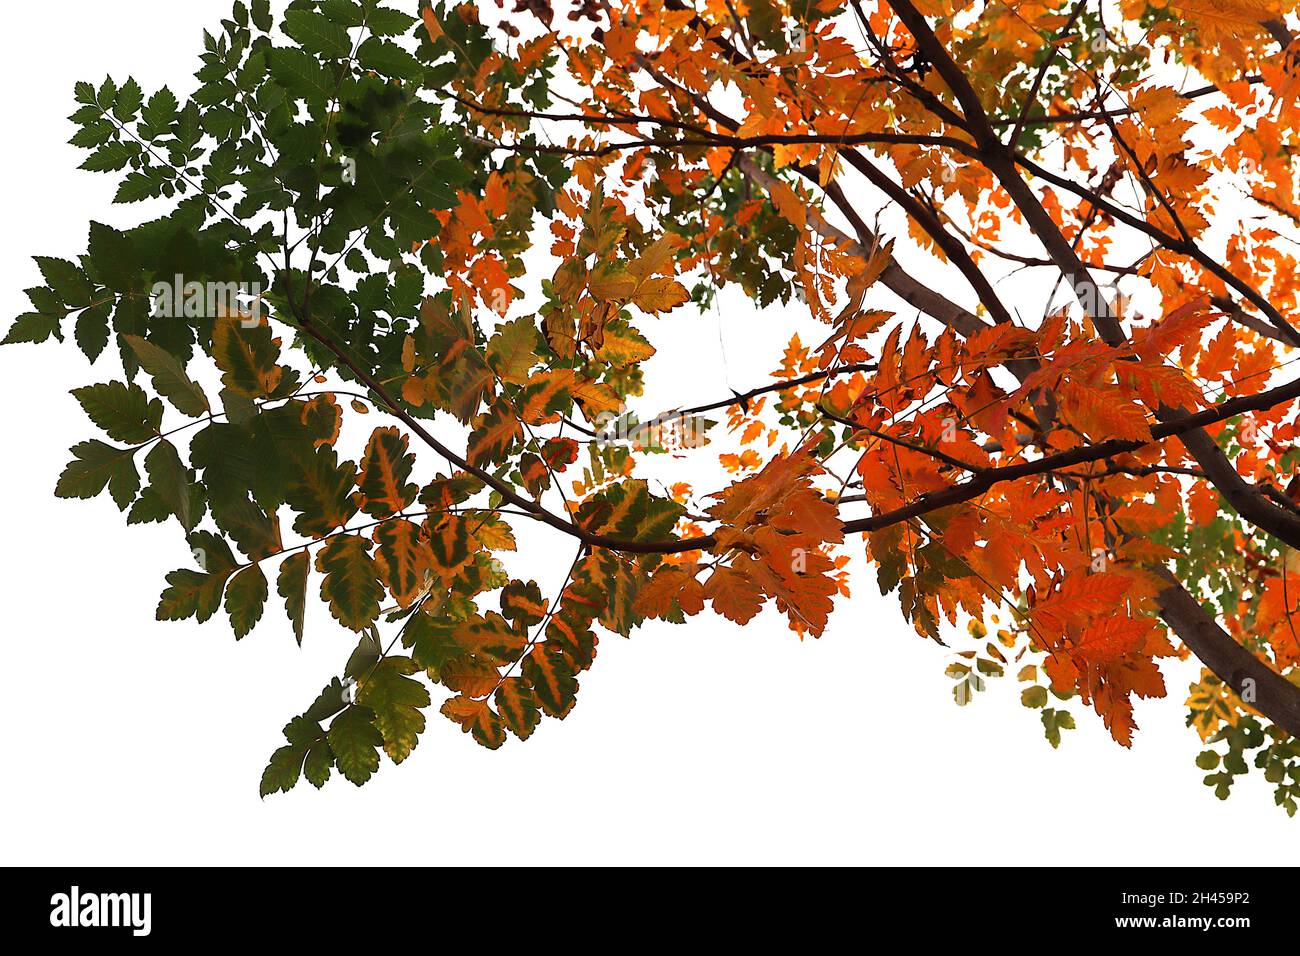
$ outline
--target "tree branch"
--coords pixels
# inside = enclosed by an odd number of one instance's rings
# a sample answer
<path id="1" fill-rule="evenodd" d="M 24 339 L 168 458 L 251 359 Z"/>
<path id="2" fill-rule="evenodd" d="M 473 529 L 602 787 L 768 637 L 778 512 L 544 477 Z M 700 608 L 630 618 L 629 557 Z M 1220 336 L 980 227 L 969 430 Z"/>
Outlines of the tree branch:
<path id="1" fill-rule="evenodd" d="M 1300 737 L 1300 689 L 1281 676 L 1232 638 L 1202 606 L 1200 602 L 1166 569 L 1160 568 L 1153 571 L 1170 585 L 1158 593 L 1156 598 L 1163 619 L 1197 657 L 1235 692 L 1273 723 L 1295 737 Z"/>

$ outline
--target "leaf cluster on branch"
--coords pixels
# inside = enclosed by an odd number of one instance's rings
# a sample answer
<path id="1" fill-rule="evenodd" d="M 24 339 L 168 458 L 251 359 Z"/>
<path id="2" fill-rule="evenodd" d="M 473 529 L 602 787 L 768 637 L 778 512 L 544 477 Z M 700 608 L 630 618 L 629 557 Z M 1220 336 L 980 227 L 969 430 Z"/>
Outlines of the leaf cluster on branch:
<path id="1" fill-rule="evenodd" d="M 992 0 L 585 0 L 560 15 L 544 0 L 505 10 L 443 2 L 402 9 L 372 0 L 293 0 L 280 17 L 256 0 L 205 34 L 197 90 L 188 100 L 126 80 L 77 85 L 74 144 L 89 151 L 82 168 L 117 176 L 119 204 L 154 200 L 163 215 L 128 228 L 93 223 L 79 259 L 36 257 L 43 279 L 5 343 L 72 339 L 93 364 L 118 364 L 121 375 L 72 392 L 101 435 L 78 444 L 55 492 L 64 498 L 109 495 L 130 523 L 177 521 L 191 564 L 168 574 L 157 618 L 207 620 L 223 610 L 241 639 L 262 619 L 273 586 L 301 643 L 311 593 L 358 642 L 340 675 L 289 725 L 261 780 L 263 795 L 340 775 L 357 784 L 412 753 L 432 706 L 489 749 L 570 713 L 601 636 L 712 611 L 742 625 L 771 605 L 799 636 L 821 636 L 862 557 L 920 635 L 949 645 L 958 704 L 1013 671 L 1053 748 L 1076 723 L 1070 701 L 1091 708 L 1119 744 L 1133 741 L 1135 699 L 1164 697 L 1170 659 L 1198 658 L 1187 721 L 1207 744 L 1197 762 L 1220 797 L 1254 764 L 1290 815 L 1300 809 L 1300 595 L 1296 345 L 1300 48 L 1293 0 L 1117 0 L 1009 4 Z M 794 335 L 770 382 L 693 407 L 637 413 L 658 324 L 699 320 L 728 285 L 760 307 L 791 304 L 818 327 L 815 347 Z M 520 522 L 534 522 L 573 552 L 555 592 L 509 572 Z M 647 477 L 664 460 L 712 459 L 733 482 L 703 489 Z M 353 440 L 364 413 L 383 421 Z"/>

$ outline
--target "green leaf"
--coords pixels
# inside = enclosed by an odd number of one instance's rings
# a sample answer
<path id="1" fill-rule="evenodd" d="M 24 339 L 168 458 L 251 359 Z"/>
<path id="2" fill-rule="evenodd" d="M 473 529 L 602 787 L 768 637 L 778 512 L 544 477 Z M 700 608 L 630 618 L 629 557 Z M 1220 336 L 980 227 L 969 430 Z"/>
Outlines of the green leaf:
<path id="1" fill-rule="evenodd" d="M 403 12 L 389 8 L 375 7 L 366 14 L 366 24 L 372 33 L 378 36 L 393 36 L 407 33 L 417 21 L 415 18 Z"/>
<path id="2" fill-rule="evenodd" d="M 280 792 L 287 793 L 295 787 L 303 770 L 303 762 L 307 756 L 308 748 L 297 744 L 289 744 L 270 755 L 270 761 L 261 773 L 260 795 L 265 797 Z"/>
<path id="3" fill-rule="evenodd" d="M 272 48 L 268 52 L 270 70 L 273 78 L 291 94 L 310 103 L 323 104 L 330 97 L 332 89 L 328 73 L 316 58 L 298 48 Z"/>
<path id="4" fill-rule="evenodd" d="M 236 425 L 241 425 L 253 419 L 258 411 L 257 405 L 253 400 L 224 388 L 219 391 L 219 398 L 224 412 L 229 422 Z"/>
<path id="5" fill-rule="evenodd" d="M 127 175 L 120 184 L 113 201 L 114 203 L 129 204 L 159 197 L 163 192 L 163 187 L 166 181 L 163 175 L 156 170 L 152 169 L 148 171 L 136 171 Z"/>
<path id="6" fill-rule="evenodd" d="M 364 784 L 379 767 L 378 749 L 384 742 L 382 735 L 374 726 L 374 712 L 366 707 L 354 705 L 342 711 L 331 723 L 327 736 L 328 743 L 335 756 L 338 768 L 345 778 L 358 786 Z"/>
<path id="7" fill-rule="evenodd" d="M 142 267 L 133 242 L 126 234 L 104 224 L 91 222 L 87 256 L 97 279 L 111 290 L 123 293 L 132 291 L 138 283 Z"/>
<path id="8" fill-rule="evenodd" d="M 200 623 L 210 619 L 220 607 L 226 581 L 237 565 L 235 558 L 227 543 L 219 536 L 203 530 L 189 535 L 187 539 L 196 562 L 202 570 L 182 569 L 171 572 L 165 577 L 169 586 L 162 593 L 156 613 L 157 620 L 180 620 L 195 616 Z"/>
<path id="9" fill-rule="evenodd" d="M 431 210 L 414 199 L 404 199 L 400 200 L 395 198 L 388 208 L 388 219 L 393 229 L 395 238 L 399 243 L 420 242 L 437 233 L 441 224 L 437 217 Z"/>
<path id="10" fill-rule="evenodd" d="M 251 492 L 256 502 L 267 511 L 274 510 L 284 503 L 292 484 L 299 480 L 306 461 L 314 455 L 308 432 L 301 419 L 301 403 L 289 403 L 282 406 L 260 410 L 248 421 L 240 425 L 214 422 L 195 435 L 190 444 L 190 458 L 194 467 L 202 470 L 203 480 L 213 501 L 233 501 Z"/>
<path id="11" fill-rule="evenodd" d="M 161 440 L 149 453 L 144 462 L 146 471 L 150 478 L 151 487 L 167 505 L 187 531 L 194 527 L 195 517 L 192 513 L 190 484 L 188 471 L 181 461 L 175 447 L 169 441 Z"/>
<path id="12" fill-rule="evenodd" d="M 34 258 L 47 285 L 62 298 L 67 305 L 74 308 L 89 306 L 94 299 L 93 288 L 80 267 L 66 260 L 56 258 L 39 256 Z"/>
<path id="13" fill-rule="evenodd" d="M 141 115 L 143 126 L 140 132 L 150 139 L 154 139 L 165 133 L 177 116 L 179 105 L 177 98 L 167 87 L 162 87 L 150 98 Z"/>
<path id="14" fill-rule="evenodd" d="M 130 509 L 127 520 L 128 525 L 147 523 L 162 523 L 171 517 L 171 512 L 156 492 L 149 488 L 145 488 Z"/>
<path id="15" fill-rule="evenodd" d="M 308 52 L 319 56 L 336 59 L 345 57 L 350 53 L 352 45 L 347 31 L 321 14 L 303 10 L 290 10 L 283 18 L 282 29 L 285 34 L 299 43 Z"/>
<path id="16" fill-rule="evenodd" d="M 1072 714 L 1066 711 L 1057 710 L 1053 708 L 1046 708 L 1041 713 L 1041 718 L 1044 728 L 1045 736 L 1054 749 L 1059 747 L 1062 739 L 1062 730 L 1075 729 L 1075 722 Z"/>
<path id="17" fill-rule="evenodd" d="M 116 129 L 110 121 L 105 121 L 90 123 L 79 130 L 70 138 L 69 143 L 80 148 L 87 148 L 92 149 L 103 145 L 112 139 Z"/>
<path id="18" fill-rule="evenodd" d="M 303 774 L 306 778 L 315 788 L 320 789 L 328 781 L 334 761 L 334 756 L 327 742 L 322 739 L 309 747 L 303 769 Z"/>
<path id="19" fill-rule="evenodd" d="M 370 708 L 375 714 L 374 722 L 383 737 L 385 751 L 396 764 L 402 762 L 416 746 L 419 734 L 425 730 L 425 718 L 420 709 L 430 706 L 431 700 L 427 687 L 409 676 L 420 671 L 420 667 L 409 657 L 385 657 L 376 664 L 369 675 L 361 681 L 357 694 L 357 703 Z"/>
<path id="20" fill-rule="evenodd" d="M 179 569 L 166 575 L 167 588 L 162 593 L 156 612 L 156 619 L 160 621 L 185 619 L 196 616 L 200 623 L 209 619 L 219 606 L 227 575 L 214 575 L 187 569 Z"/>
<path id="21" fill-rule="evenodd" d="M 537 362 L 536 352 L 540 345 L 540 338 L 533 321 L 523 318 L 518 318 L 500 327 L 497 333 L 487 345 L 487 362 L 497 376 L 504 381 L 516 384 L 527 383 L 530 368 Z"/>
<path id="22" fill-rule="evenodd" d="M 59 336 L 60 326 L 59 317 L 35 313 L 26 313 L 17 317 L 1 344 L 34 343 L 44 342 L 52 336 Z"/>
<path id="23" fill-rule="evenodd" d="M 278 792 L 287 792 L 295 786 L 300 776 L 305 775 L 312 784 L 319 788 L 328 778 L 333 757 L 318 722 L 302 716 L 294 718 L 282 731 L 289 744 L 278 749 L 273 753 L 261 779 L 259 791 L 262 797 Z"/>
<path id="24" fill-rule="evenodd" d="M 43 287 L 33 287 L 24 291 L 39 314 L 62 318 L 74 310 L 69 310 L 58 295 L 53 290 Z"/>
<path id="25" fill-rule="evenodd" d="M 283 561 L 280 567 L 277 582 L 277 593 L 284 599 L 287 613 L 292 625 L 297 642 L 301 646 L 304 630 L 306 588 L 310 566 L 308 552 L 304 550 L 296 553 Z"/>
<path id="26" fill-rule="evenodd" d="M 221 530 L 232 539 L 243 553 L 253 560 L 260 560 L 283 551 L 277 516 L 273 513 L 269 514 L 248 497 L 248 492 L 243 492 L 241 496 L 233 498 L 213 497 L 211 502 L 214 518 Z"/>
<path id="27" fill-rule="evenodd" d="M 196 102 L 192 98 L 180 111 L 177 118 L 172 125 L 171 131 L 176 141 L 172 148 L 188 149 L 197 144 L 202 137 L 202 115 Z"/>
<path id="28" fill-rule="evenodd" d="M 464 649 L 456 640 L 454 634 L 456 625 L 447 621 L 438 619 L 432 614 L 418 608 L 408 620 L 402 632 L 402 646 L 412 649 L 412 657 L 420 667 L 436 671 L 449 661 L 464 654 Z"/>
<path id="29" fill-rule="evenodd" d="M 334 22 L 342 26 L 349 27 L 361 26 L 365 21 L 366 16 L 360 4 L 351 0 L 320 0 L 319 6 L 321 11 Z M 368 0 L 368 6 L 374 1 Z"/>
<path id="30" fill-rule="evenodd" d="M 260 796 L 264 797 L 277 792 L 287 792 L 293 788 L 299 780 L 305 759 L 309 750 L 307 746 L 289 744 L 274 751 L 261 777 L 259 789 Z"/>
<path id="31" fill-rule="evenodd" d="M 110 142 L 103 145 L 84 160 L 79 168 L 87 171 L 98 172 L 107 172 L 120 170 L 127 165 L 130 160 L 136 153 L 132 146 L 125 143 Z"/>
<path id="32" fill-rule="evenodd" d="M 338 713 L 351 704 L 347 694 L 347 690 L 339 678 L 335 677 L 320 693 L 314 702 L 303 715 L 305 719 L 318 723 Z"/>
<path id="33" fill-rule="evenodd" d="M 363 680 L 379 662 L 383 655 L 383 646 L 377 630 L 373 627 L 368 627 L 364 631 L 344 667 L 344 676 L 357 680 Z"/>
<path id="34" fill-rule="evenodd" d="M 75 388 L 72 393 L 91 420 L 114 440 L 134 445 L 141 444 L 159 435 L 164 405 L 158 400 L 150 398 L 138 385 L 114 382 Z"/>
<path id="35" fill-rule="evenodd" d="M 260 30 L 265 33 L 270 31 L 273 25 L 273 20 L 269 0 L 252 0 L 251 7 L 251 17 L 254 25 Z"/>
<path id="36" fill-rule="evenodd" d="M 182 413 L 192 417 L 200 417 L 210 412 L 210 404 L 202 388 L 188 376 L 179 360 L 170 353 L 151 342 L 137 335 L 124 335 L 123 338 L 135 354 L 142 368 L 151 376 L 154 389 Z"/>
<path id="37" fill-rule="evenodd" d="M 261 617 L 268 594 L 268 582 L 259 565 L 255 563 L 238 572 L 231 580 L 227 588 L 225 598 L 225 608 L 229 616 L 237 640 L 246 636 Z"/>
<path id="38" fill-rule="evenodd" d="M 378 615 L 384 592 L 375 563 L 368 553 L 371 542 L 357 535 L 342 535 L 329 540 L 317 555 L 316 568 L 325 575 L 321 588 L 321 596 L 327 602 L 334 617 L 345 626 L 359 632 L 374 622 Z"/>
<path id="39" fill-rule="evenodd" d="M 106 77 L 99 90 L 96 95 L 96 102 L 106 108 L 111 107 L 117 95 L 117 86 L 112 77 Z"/>
<path id="40" fill-rule="evenodd" d="M 1039 685 L 1035 685 L 1026 688 L 1022 691 L 1021 700 L 1023 706 L 1036 709 L 1045 707 L 1048 701 L 1048 695 L 1047 688 Z"/>
<path id="41" fill-rule="evenodd" d="M 134 498 L 140 486 L 140 478 L 133 459 L 135 449 L 120 449 L 97 440 L 92 440 L 76 445 L 71 449 L 76 458 L 65 468 L 58 481 L 55 492 L 57 498 L 94 498 L 108 486 L 111 495 L 120 509 L 124 509 Z"/>
<path id="42" fill-rule="evenodd" d="M 80 349 L 93 363 L 107 346 L 109 338 L 109 318 L 114 304 L 110 301 L 106 301 L 85 309 L 79 314 L 75 326 L 75 339 Z"/>
<path id="43" fill-rule="evenodd" d="M 358 51 L 358 60 L 363 67 L 384 75 L 414 81 L 422 81 L 424 74 L 424 68 L 420 61 L 399 46 L 389 41 L 373 36 L 362 43 Z"/>
<path id="44" fill-rule="evenodd" d="M 129 78 L 119 90 L 114 102 L 112 112 L 117 119 L 123 122 L 129 122 L 133 119 L 143 102 L 143 93 L 138 83 L 133 78 Z"/>

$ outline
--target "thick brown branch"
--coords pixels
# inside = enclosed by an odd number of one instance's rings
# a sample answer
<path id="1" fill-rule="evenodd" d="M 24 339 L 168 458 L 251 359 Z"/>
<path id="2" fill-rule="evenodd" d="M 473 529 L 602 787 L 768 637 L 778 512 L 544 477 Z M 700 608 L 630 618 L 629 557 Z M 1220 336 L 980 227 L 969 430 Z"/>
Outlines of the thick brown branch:
<path id="1" fill-rule="evenodd" d="M 1233 639 L 1191 593 L 1166 569 L 1155 569 L 1155 573 L 1168 582 L 1169 586 L 1156 595 L 1162 618 L 1200 660 L 1253 708 L 1293 736 L 1300 737 L 1300 689 L 1275 672 L 1261 660 Z"/>
<path id="2" fill-rule="evenodd" d="M 1067 191 L 1101 209 L 1116 220 L 1148 236 L 1169 251 L 1191 257 L 1203 268 L 1221 280 L 1266 315 L 1284 342 L 1294 345 L 1300 344 L 1300 335 L 1261 293 L 1202 250 L 1199 245 L 1171 235 L 1113 203 L 1097 192 L 1049 170 L 1018 153 L 1014 158 L 1016 164 L 1049 183 Z"/>
<path id="3" fill-rule="evenodd" d="M 1132 451 L 1173 435 L 1185 436 L 1189 433 L 1204 434 L 1203 427 L 1243 413 L 1271 407 L 1300 397 L 1300 378 L 1285 385 L 1250 396 L 1242 396 L 1175 420 L 1161 421 L 1152 427 L 1152 440 L 1146 441 L 1112 439 L 1092 445 L 1082 446 L 1035 460 L 985 470 L 966 482 L 922 496 L 907 506 L 867 518 L 846 522 L 843 529 L 847 532 L 871 532 L 978 497 L 997 484 L 1055 471 L 1075 465 L 1101 460 Z M 1249 493 L 1256 493 L 1247 486 Z"/>
<path id="4" fill-rule="evenodd" d="M 953 328 L 964 336 L 969 337 L 990 326 L 987 322 L 917 280 L 892 260 L 881 274 L 883 284 L 902 299 L 920 311 Z M 826 219 L 819 209 L 814 205 L 808 208 L 808 222 L 815 232 L 867 260 L 871 255 L 870 248 L 880 248 L 880 240 L 863 223 L 858 231 L 861 241 L 852 238 Z M 739 163 L 740 168 L 767 191 L 773 183 L 775 178 L 745 157 Z M 857 219 L 856 214 L 837 188 L 828 187 L 827 194 L 851 219 Z"/>

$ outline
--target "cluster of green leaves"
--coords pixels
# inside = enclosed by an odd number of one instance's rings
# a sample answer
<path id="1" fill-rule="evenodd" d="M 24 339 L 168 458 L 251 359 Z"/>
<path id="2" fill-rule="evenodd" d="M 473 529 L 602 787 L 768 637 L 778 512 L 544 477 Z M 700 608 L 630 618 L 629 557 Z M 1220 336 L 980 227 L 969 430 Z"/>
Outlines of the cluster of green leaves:
<path id="1" fill-rule="evenodd" d="M 1152 539 L 1174 551 L 1174 568 L 1180 579 L 1198 582 L 1207 599 L 1224 617 L 1238 616 L 1247 646 L 1255 653 L 1268 654 L 1268 645 L 1255 626 L 1263 590 L 1262 575 L 1284 565 L 1289 549 L 1284 543 L 1248 524 L 1222 503 L 1211 521 L 1192 522 L 1184 511 L 1175 512 L 1170 523 L 1152 532 Z M 1217 695 L 1204 692 L 1222 687 L 1222 681 L 1207 673 L 1189 702 L 1188 727 L 1202 722 L 1207 731 L 1218 721 L 1225 722 L 1206 742 L 1226 744 L 1225 751 L 1205 750 L 1196 758 L 1197 767 L 1210 772 L 1203 780 L 1220 799 L 1228 799 L 1235 777 L 1249 773 L 1249 753 L 1255 751 L 1254 763 L 1276 787 L 1275 802 L 1290 815 L 1296 814 L 1300 792 L 1300 751 L 1294 740 L 1277 728 L 1248 715 L 1232 724 L 1235 715 Z M 1242 431 L 1246 420 L 1239 418 L 1229 420 L 1215 438 L 1230 460 L 1244 453 Z M 1280 460 L 1285 465 L 1294 465 L 1300 454 L 1291 449 Z"/>
<path id="2" fill-rule="evenodd" d="M 1207 597 L 1224 616 L 1239 613 L 1242 596 L 1250 590 L 1249 583 L 1255 575 L 1239 542 L 1244 539 L 1255 554 L 1279 563 L 1287 549 L 1284 544 L 1241 519 L 1221 501 L 1218 513 L 1209 521 L 1194 523 L 1181 511 L 1173 515 L 1169 524 L 1153 530 L 1152 539 L 1175 552 L 1174 567 L 1180 579 L 1200 582 Z M 1216 436 L 1216 441 L 1230 459 L 1235 459 L 1245 451 L 1240 433 L 1245 421 L 1240 417 L 1228 421 Z M 1283 465 L 1293 465 L 1300 460 L 1300 453 L 1291 449 L 1280 459 Z M 1258 598 L 1260 589 L 1256 588 L 1252 596 Z"/>
<path id="3" fill-rule="evenodd" d="M 909 562 L 900 546 L 905 535 L 918 533 L 900 524 L 870 534 L 871 553 L 878 562 L 877 575 L 880 593 L 886 595 L 897 590 L 902 612 L 920 634 L 939 641 L 939 615 L 932 588 L 944 580 L 971 577 L 974 573 L 968 564 L 945 547 L 939 537 L 934 537 L 914 553 L 913 561 Z M 927 518 L 936 528 L 941 526 L 943 516 L 941 511 Z"/>
<path id="4" fill-rule="evenodd" d="M 1204 779 L 1205 785 L 1213 788 L 1217 798 L 1226 800 L 1237 777 L 1248 773 L 1252 762 L 1254 767 L 1263 771 L 1264 779 L 1274 786 L 1275 803 L 1290 816 L 1295 816 L 1300 807 L 1300 743 L 1272 724 L 1266 726 L 1253 716 L 1245 716 L 1234 725 L 1225 725 L 1209 739 L 1208 743 L 1225 745 L 1223 750 L 1208 749 L 1200 753 L 1196 759 L 1197 766 L 1208 772 Z M 1253 761 L 1247 762 L 1250 751 L 1255 751 Z"/>
<path id="5" fill-rule="evenodd" d="M 710 216 L 720 216 L 731 224 L 710 240 L 708 252 L 716 266 L 708 273 L 714 284 L 701 283 L 691 290 L 692 299 L 703 307 L 712 305 L 718 289 L 728 283 L 737 283 L 747 296 L 763 307 L 793 300 L 799 286 L 795 276 L 793 252 L 797 245 L 798 229 L 758 192 L 753 182 L 741 170 L 731 167 L 716 181 L 703 187 L 710 200 L 702 205 L 693 191 L 674 191 L 657 182 L 647 192 L 647 202 L 667 229 L 685 237 L 696 233 Z M 770 169 L 772 161 L 769 155 L 757 152 L 751 160 Z M 657 157 L 662 168 L 671 168 L 671 159 L 665 153 Z"/>
<path id="6" fill-rule="evenodd" d="M 408 608 L 388 615 L 389 622 L 402 621 L 398 634 L 410 657 L 387 655 L 371 622 L 364 625 L 364 636 L 345 669 L 344 680 L 356 685 L 355 698 L 349 699 L 346 685 L 335 680 L 304 713 L 285 726 L 286 744 L 273 755 L 262 779 L 262 794 L 290 789 L 302 775 L 319 787 L 333 765 L 351 782 L 363 784 L 378 767 L 381 748 L 395 763 L 406 759 L 424 729 L 423 709 L 431 705 L 428 690 L 413 677 L 420 672 L 452 693 L 440 710 L 485 748 L 498 749 L 510 733 L 522 740 L 531 736 L 544 714 L 561 720 L 574 708 L 579 687 L 578 676 L 594 663 L 597 641 L 595 623 L 624 636 L 644 619 L 634 608 L 635 597 L 658 560 L 631 561 L 609 552 L 581 553 L 555 606 L 550 608 L 536 583 L 509 579 L 495 560 L 479 561 L 471 539 L 491 517 L 485 512 L 466 520 L 448 519 L 432 534 L 434 560 L 440 567 L 459 566 L 448 586 L 434 585 Z M 665 535 L 680 516 L 681 507 L 652 498 L 643 483 L 633 482 L 592 497 L 579 516 L 586 526 L 630 537 Z M 330 572 L 370 579 L 353 556 Z M 455 482 L 442 481 L 425 488 L 424 496 L 458 494 Z M 483 611 L 476 596 L 496 592 L 498 609 Z M 508 534 L 500 524 L 487 538 Z M 320 724 L 333 716 L 327 729 Z"/>
<path id="7" fill-rule="evenodd" d="M 422 36 L 417 54 L 422 61 L 438 65 L 426 74 L 426 86 L 437 90 L 454 77 L 490 79 L 503 106 L 542 110 L 553 106 L 548 91 L 558 54 L 554 50 L 537 57 L 525 66 L 501 54 L 491 33 L 476 17 L 465 15 L 464 9 L 440 1 L 429 7 L 430 15 L 438 24 L 438 37 Z M 564 156 L 546 149 L 551 145 L 526 119 L 500 119 L 505 126 L 517 132 L 517 157 L 508 162 L 508 168 L 527 169 L 536 179 L 535 207 L 547 216 L 555 210 L 554 193 L 571 175 Z M 485 119 L 484 114 L 457 99 L 449 106 L 461 129 L 477 129 Z M 489 76 L 482 75 L 486 67 L 492 69 Z M 489 149 L 484 142 L 479 148 L 486 153 Z"/>
<path id="8" fill-rule="evenodd" d="M 334 767 L 347 779 L 358 785 L 365 783 L 379 767 L 381 747 L 397 763 L 408 757 L 426 723 L 422 710 L 432 703 L 426 686 L 411 677 L 418 669 L 409 658 L 386 656 L 374 631 L 364 636 L 346 664 L 344 677 L 331 680 L 310 707 L 283 729 L 287 743 L 273 753 L 261 779 L 261 795 L 290 790 L 302 776 L 319 789 L 328 780 Z"/>
<path id="9" fill-rule="evenodd" d="M 437 684 L 450 693 L 441 711 L 487 748 L 530 736 L 544 714 L 561 719 L 575 706 L 579 675 L 595 660 L 596 624 L 624 636 L 642 620 L 634 599 L 661 559 L 581 551 L 557 600 L 548 603 L 536 582 L 513 580 L 500 559 L 516 545 L 503 511 L 503 488 L 537 496 L 579 458 L 577 441 L 539 432 L 544 425 L 614 407 L 641 388 L 636 361 L 653 352 L 618 310 L 601 360 L 586 351 L 561 356 L 549 345 L 536 317 L 515 319 L 486 334 L 451 290 L 428 295 L 428 282 L 446 279 L 439 218 L 465 197 L 483 197 L 493 172 L 527 184 L 526 201 L 502 217 L 489 248 L 517 267 L 533 208 L 550 208 L 567 172 L 553 157 L 520 155 L 498 166 L 456 119 L 463 106 L 439 97 L 452 76 L 474 75 L 495 51 L 475 18 L 436 12 L 440 29 L 375 0 L 294 0 L 277 24 L 265 0 L 237 4 L 218 34 L 205 33 L 198 89 L 184 104 L 166 87 L 147 95 L 134 80 L 78 85 L 75 144 L 90 151 L 83 169 L 118 176 L 117 203 L 171 202 L 168 212 L 131 229 L 92 224 L 86 253 L 75 260 L 37 257 L 45 285 L 28 291 L 34 309 L 14 322 L 5 343 L 63 341 L 67 327 L 92 364 L 115 343 L 122 376 L 75 389 L 73 395 L 102 435 L 77 444 L 55 492 L 66 499 L 109 495 L 130 523 L 177 521 L 192 562 L 167 574 L 157 619 L 207 621 L 222 611 L 240 640 L 262 619 L 274 585 L 296 639 L 303 640 L 312 580 L 339 627 L 360 637 L 345 669 L 286 730 L 262 778 L 262 794 L 290 789 L 301 777 L 320 787 L 334 772 L 359 785 L 376 771 L 381 750 L 400 763 L 417 743 Z M 624 476 L 628 449 L 592 443 L 583 480 L 593 493 L 573 517 L 585 531 L 635 540 L 669 536 L 684 509 Z M 346 389 L 359 413 L 374 408 L 412 423 L 448 412 L 470 429 L 467 468 L 420 483 L 407 431 L 381 426 L 352 460 L 340 450 Z M 496 81 L 543 106 L 550 56 L 526 71 L 501 59 Z M 214 286 L 250 288 L 258 302 L 213 302 L 204 290 Z M 619 232 L 605 251 L 612 262 L 649 240 Z M 547 314 L 568 308 L 553 296 Z"/>

